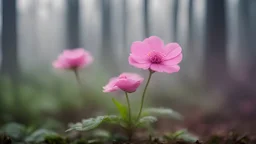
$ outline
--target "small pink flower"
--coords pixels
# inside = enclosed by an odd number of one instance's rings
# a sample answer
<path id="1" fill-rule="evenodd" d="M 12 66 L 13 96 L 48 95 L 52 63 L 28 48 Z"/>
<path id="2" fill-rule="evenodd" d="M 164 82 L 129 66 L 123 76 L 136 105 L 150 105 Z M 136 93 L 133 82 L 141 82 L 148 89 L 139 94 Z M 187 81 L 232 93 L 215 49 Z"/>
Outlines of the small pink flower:
<path id="1" fill-rule="evenodd" d="M 53 62 L 53 67 L 60 69 L 70 69 L 75 70 L 79 68 L 82 68 L 92 63 L 93 59 L 93 58 L 90 53 L 82 48 L 76 48 L 78 49 L 68 50 L 64 50 L 64 52 L 63 53 L 59 55 L 58 59 Z"/>
<path id="2" fill-rule="evenodd" d="M 143 81 L 144 80 L 140 75 L 132 73 L 122 73 L 119 77 L 115 77 L 110 79 L 109 83 L 105 86 L 102 88 L 104 89 L 103 92 L 113 92 L 121 89 L 122 90 L 129 93 L 135 92 L 136 90 L 140 85 Z"/>
<path id="3" fill-rule="evenodd" d="M 177 43 L 170 43 L 166 45 L 164 45 L 164 43 L 159 37 L 155 36 L 150 36 L 152 37 L 147 38 L 143 41 L 137 41 L 132 44 L 131 48 L 131 52 L 129 57 L 129 61 L 130 65 L 132 65 L 138 68 L 147 69 L 157 72 L 162 72 L 171 73 L 178 72 L 181 68 L 177 65 L 181 62 L 182 58 L 182 50 L 179 44 Z"/>

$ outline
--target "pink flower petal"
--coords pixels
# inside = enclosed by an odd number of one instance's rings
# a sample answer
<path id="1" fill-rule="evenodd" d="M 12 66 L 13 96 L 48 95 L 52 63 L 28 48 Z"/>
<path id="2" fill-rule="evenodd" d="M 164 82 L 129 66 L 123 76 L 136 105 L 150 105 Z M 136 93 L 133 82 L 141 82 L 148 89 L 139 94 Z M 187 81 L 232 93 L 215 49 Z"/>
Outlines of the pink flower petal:
<path id="1" fill-rule="evenodd" d="M 171 73 L 178 72 L 180 70 L 180 66 L 179 65 L 167 66 L 161 65 L 163 70 L 165 70 L 163 71 L 170 74 Z"/>
<path id="2" fill-rule="evenodd" d="M 140 76 L 140 75 L 132 73 L 125 72 L 125 73 L 120 74 L 119 78 L 125 77 L 129 77 L 130 79 L 135 80 L 141 82 L 145 79 Z"/>
<path id="3" fill-rule="evenodd" d="M 164 47 L 164 43 L 159 37 L 155 36 L 151 36 L 151 37 L 145 39 L 143 42 L 148 43 L 149 47 L 150 45 L 151 50 L 153 50 L 160 51 L 160 52 L 164 50 L 162 50 Z"/>
<path id="4" fill-rule="evenodd" d="M 64 57 L 69 58 L 74 58 L 83 56 L 85 54 L 85 50 L 81 48 L 77 48 L 79 49 L 64 50 L 63 55 Z"/>
<path id="5" fill-rule="evenodd" d="M 178 72 L 180 69 L 181 68 L 177 65 L 169 66 L 157 64 L 152 64 L 150 67 L 151 70 L 158 72 L 162 72 L 171 73 Z"/>
<path id="6" fill-rule="evenodd" d="M 110 92 L 117 91 L 119 89 L 116 85 L 115 87 L 117 80 L 118 82 L 118 78 L 114 77 L 116 78 L 111 78 L 106 86 L 103 87 L 103 92 Z"/>
<path id="7" fill-rule="evenodd" d="M 80 55 L 82 56 L 71 58 L 66 58 L 67 63 L 69 63 L 69 65 L 77 67 L 83 67 L 86 63 L 86 59 L 84 55 Z"/>
<path id="8" fill-rule="evenodd" d="M 150 62 L 147 62 L 147 61 L 135 56 L 131 55 L 130 54 L 128 61 L 129 59 L 129 64 L 135 66 L 135 67 L 144 69 L 148 69 L 150 65 Z"/>
<path id="9" fill-rule="evenodd" d="M 137 42 L 133 42 L 131 47 L 131 51 L 133 55 L 145 57 L 143 56 L 146 56 L 150 50 L 150 48 L 148 44 L 146 43 L 141 42 L 139 41 L 135 41 Z"/>
<path id="10" fill-rule="evenodd" d="M 60 64 L 60 62 L 56 60 L 56 62 L 55 60 L 52 64 L 54 68 L 62 68 L 63 66 L 61 62 Z"/>
<path id="11" fill-rule="evenodd" d="M 176 65 L 180 63 L 182 60 L 182 56 L 183 58 L 182 53 L 179 54 L 179 55 L 171 59 L 166 60 L 161 63 L 162 64 L 168 66 Z"/>
<path id="12" fill-rule="evenodd" d="M 53 67 L 59 69 L 63 69 L 70 68 L 70 65 L 66 62 L 65 58 L 61 55 L 60 55 L 57 60 L 56 59 L 53 63 Z"/>
<path id="13" fill-rule="evenodd" d="M 136 61 L 138 63 L 142 63 L 140 64 L 145 63 L 149 63 L 149 61 L 148 57 L 144 56 L 144 57 L 131 54 L 130 54 L 129 58 L 130 57 Z"/>
<path id="14" fill-rule="evenodd" d="M 82 48 L 78 48 L 76 49 L 68 50 L 64 50 L 62 54 L 58 57 L 57 61 L 54 62 L 53 65 L 55 68 L 64 69 L 74 69 L 81 68 L 88 65 L 92 63 L 93 59 L 90 53 Z"/>
<path id="15" fill-rule="evenodd" d="M 120 89 L 126 92 L 130 92 L 129 93 L 136 91 L 136 90 L 140 85 L 141 83 L 144 79 L 140 76 L 138 74 L 130 73 L 123 73 L 118 76 L 120 77 L 117 77 L 110 79 L 109 83 L 105 86 L 102 88 L 104 89 L 103 92 L 112 92 L 116 91 Z"/>
<path id="16" fill-rule="evenodd" d="M 121 90 L 131 93 L 131 92 L 135 92 L 138 87 L 140 84 L 140 82 L 135 80 L 129 79 L 122 79 L 118 80 L 116 84 Z"/>
<path id="17" fill-rule="evenodd" d="M 182 51 L 182 50 L 179 44 L 177 43 L 170 43 L 166 45 L 165 48 L 166 58 L 165 56 L 166 61 L 167 59 L 171 59 L 179 55 Z"/>
<path id="18" fill-rule="evenodd" d="M 131 53 L 128 60 L 129 60 L 129 64 L 138 68 L 146 69 L 150 69 L 154 71 L 161 72 L 171 73 L 179 71 L 180 67 L 177 65 L 181 62 L 182 58 L 182 50 L 179 44 L 177 43 L 170 43 L 165 46 L 164 47 L 164 43 L 159 37 L 155 36 L 150 36 L 152 37 L 147 38 L 142 42 L 134 42 L 131 48 Z"/>

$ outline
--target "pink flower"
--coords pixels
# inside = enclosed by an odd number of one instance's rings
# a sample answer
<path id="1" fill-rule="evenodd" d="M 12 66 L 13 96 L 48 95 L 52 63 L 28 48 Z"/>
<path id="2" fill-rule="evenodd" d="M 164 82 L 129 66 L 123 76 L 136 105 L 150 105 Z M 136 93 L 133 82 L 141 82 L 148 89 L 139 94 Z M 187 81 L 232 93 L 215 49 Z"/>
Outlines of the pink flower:
<path id="1" fill-rule="evenodd" d="M 59 55 L 58 59 L 53 62 L 53 67 L 60 69 L 68 69 L 75 70 L 79 68 L 82 68 L 92 63 L 93 59 L 93 58 L 90 53 L 82 48 L 76 48 L 78 49 L 68 50 L 64 50 L 64 52 L 63 53 Z"/>
<path id="2" fill-rule="evenodd" d="M 129 57 L 129 61 L 130 65 L 132 65 L 138 68 L 147 69 L 157 72 L 162 72 L 171 73 L 178 72 L 181 68 L 177 65 L 181 62 L 182 58 L 182 50 L 179 44 L 177 43 L 170 43 L 166 45 L 164 45 L 164 43 L 159 37 L 155 36 L 150 36 L 152 37 L 147 38 L 143 41 L 137 41 L 132 44 L 131 48 L 131 52 Z"/>
<path id="3" fill-rule="evenodd" d="M 103 92 L 113 92 L 121 89 L 122 90 L 129 93 L 135 92 L 136 90 L 140 85 L 143 81 L 144 80 L 140 75 L 132 73 L 122 73 L 119 77 L 115 77 L 110 79 L 109 83 L 105 86 L 102 88 L 104 89 Z"/>

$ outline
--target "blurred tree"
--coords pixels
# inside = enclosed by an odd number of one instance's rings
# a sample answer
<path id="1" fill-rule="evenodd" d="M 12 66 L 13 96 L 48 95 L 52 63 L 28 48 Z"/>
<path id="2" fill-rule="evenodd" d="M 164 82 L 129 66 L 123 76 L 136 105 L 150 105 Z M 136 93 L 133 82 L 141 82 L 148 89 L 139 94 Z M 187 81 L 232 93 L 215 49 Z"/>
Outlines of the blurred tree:
<path id="1" fill-rule="evenodd" d="M 189 21 L 188 28 L 189 26 L 188 30 L 189 32 L 188 37 L 188 46 L 191 53 L 193 50 L 194 37 L 193 36 L 194 25 L 193 20 L 193 0 L 189 0 L 189 4 L 188 17 L 188 23 Z"/>
<path id="2" fill-rule="evenodd" d="M 177 42 L 178 39 L 177 38 L 178 34 L 177 36 L 177 30 L 178 26 L 177 28 L 178 18 L 178 14 L 179 0 L 174 0 L 172 5 L 173 13 L 172 19 L 173 17 L 172 21 L 173 25 L 172 31 L 173 35 L 173 41 L 176 42 Z"/>
<path id="3" fill-rule="evenodd" d="M 10 78 L 12 86 L 12 90 L 14 97 L 14 101 L 15 113 L 12 115 L 17 116 L 16 119 L 17 121 L 22 120 L 20 111 L 22 108 L 21 102 L 19 96 L 19 83 L 20 73 L 18 59 L 17 38 L 17 25 L 16 27 L 17 21 L 16 0 L 2 0 L 2 18 L 3 16 L 2 23 L 2 58 L 1 73 L 6 76 Z"/>
<path id="4" fill-rule="evenodd" d="M 12 78 L 16 77 L 19 73 L 18 63 L 17 42 L 17 35 L 16 16 L 16 0 L 3 0 L 2 3 L 2 14 L 3 18 L 2 22 L 2 61 L 1 72 L 4 74 L 11 76 Z"/>
<path id="5" fill-rule="evenodd" d="M 122 34 L 123 32 L 123 38 L 124 48 L 126 51 L 127 47 L 126 49 L 127 44 L 126 39 L 127 41 L 127 35 L 126 37 L 127 33 L 127 29 L 126 31 L 127 27 L 127 23 L 126 25 L 127 21 L 127 1 L 125 0 L 123 0 L 123 4 L 122 2 L 123 8 L 122 6 L 123 10 L 123 29 Z"/>
<path id="6" fill-rule="evenodd" d="M 250 27 L 249 25 L 250 29 L 249 39 L 250 41 L 249 40 L 249 45 L 248 47 L 252 50 L 250 51 L 249 52 L 253 58 L 253 63 L 252 67 L 253 67 L 251 71 L 251 78 L 250 78 L 254 85 L 255 85 L 256 79 L 256 74 L 255 76 L 256 70 L 256 50 L 254 45 L 255 41 L 256 33 L 256 26 L 255 28 L 256 23 L 256 19 L 255 15 L 256 11 L 255 6 L 256 8 L 256 1 L 254 0 L 250 0 L 250 17 L 251 15 L 250 20 L 251 20 L 250 23 Z M 253 75 L 253 79 L 252 77 Z"/>
<path id="7" fill-rule="evenodd" d="M 111 19 L 112 21 L 110 12 L 111 8 L 111 0 L 101 0 L 101 5 L 102 13 L 101 11 L 102 17 L 102 23 L 101 21 L 102 27 L 102 45 L 101 56 L 103 65 L 107 71 L 108 70 L 110 72 L 116 72 L 117 70 L 117 65 L 114 58 L 115 56 L 114 50 L 112 46 L 112 38 L 111 21 Z"/>
<path id="8" fill-rule="evenodd" d="M 250 41 L 250 31 L 251 27 L 250 22 L 250 13 L 249 4 L 249 0 L 242 0 L 240 1 L 239 2 L 239 6 L 238 4 L 239 10 L 239 35 L 241 36 L 240 39 L 240 43 L 239 43 L 241 48 L 243 47 L 247 49 L 248 49 L 247 57 L 251 55 L 250 51 L 252 51 L 248 48 Z"/>
<path id="9" fill-rule="evenodd" d="M 228 116 L 229 115 L 232 120 L 232 121 L 236 119 L 242 120 L 243 122 L 248 123 L 248 119 L 249 120 L 255 119 L 256 111 L 256 106 L 255 108 L 256 102 L 255 95 L 256 91 L 254 87 L 256 78 L 255 75 L 256 71 L 256 67 L 255 50 L 253 46 L 252 47 L 253 41 L 251 34 L 253 30 L 251 19 L 252 20 L 254 19 L 250 16 L 252 16 L 250 13 L 250 6 L 253 2 L 250 0 L 240 0 L 238 6 L 239 29 L 239 46 L 241 53 L 241 55 L 245 61 L 246 62 L 251 64 L 252 65 L 248 68 L 249 72 L 247 75 L 247 79 L 245 81 L 241 81 L 234 79 L 233 80 L 229 82 L 230 87 L 228 90 L 228 94 L 224 105 L 220 109 L 224 110 Z M 236 116 L 235 118 L 232 116 Z"/>
<path id="10" fill-rule="evenodd" d="M 145 37 L 149 37 L 150 36 L 149 31 L 149 14 L 148 16 L 149 12 L 149 6 L 150 0 L 144 0 L 143 3 L 144 1 L 143 6 L 143 13 L 144 17 L 143 15 L 144 19 L 144 29 Z"/>
<path id="11" fill-rule="evenodd" d="M 79 0 L 66 0 L 67 6 L 67 47 L 71 49 L 80 47 L 80 43 L 79 26 Z"/>
<path id="12" fill-rule="evenodd" d="M 213 87 L 218 86 L 218 88 L 221 88 L 225 83 L 227 79 L 227 61 L 226 42 L 227 38 L 226 37 L 226 19 L 225 4 L 226 2 L 222 0 L 209 0 L 207 1 L 206 12 L 206 34 L 205 61 L 204 69 L 205 71 L 205 80 L 209 87 Z"/>
<path id="13" fill-rule="evenodd" d="M 250 64 L 248 78 L 247 80 L 249 81 L 254 85 L 256 78 L 255 74 L 256 72 L 256 60 L 255 56 L 256 52 L 254 46 L 253 47 L 254 42 L 255 34 L 253 34 L 255 30 L 255 27 L 253 27 L 253 20 L 254 20 L 251 14 L 251 10 L 250 5 L 253 4 L 253 1 L 249 0 L 242 0 L 244 1 L 239 1 L 239 25 L 240 45 L 239 47 L 243 50 L 245 51 L 245 56 L 244 56 L 249 64 Z"/>

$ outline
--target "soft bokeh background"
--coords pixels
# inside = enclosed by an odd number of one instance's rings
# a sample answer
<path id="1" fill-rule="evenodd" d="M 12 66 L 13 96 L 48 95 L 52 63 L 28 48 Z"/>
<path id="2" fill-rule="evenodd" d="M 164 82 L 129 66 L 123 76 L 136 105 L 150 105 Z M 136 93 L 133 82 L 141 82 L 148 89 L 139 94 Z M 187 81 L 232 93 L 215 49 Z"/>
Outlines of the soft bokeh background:
<path id="1" fill-rule="evenodd" d="M 153 35 L 161 37 L 165 42 L 177 42 L 182 46 L 184 56 L 179 73 L 172 74 L 156 73 L 152 79 L 146 100 L 147 106 L 153 106 L 170 107 L 184 115 L 185 119 L 181 126 L 198 133 L 204 133 L 210 131 L 217 132 L 232 128 L 253 133 L 256 128 L 256 91 L 255 87 L 256 73 L 256 49 L 254 40 L 256 36 L 256 0 L 1 0 L 1 49 L 0 60 L 1 64 L 0 87 L 0 124 L 14 121 L 26 124 L 45 125 L 53 125 L 62 124 L 66 128 L 68 122 L 74 122 L 87 117 L 103 114 L 114 113 L 115 109 L 111 102 L 111 94 L 102 93 L 102 86 L 106 84 L 109 78 L 125 71 L 138 73 L 147 78 L 147 71 L 134 68 L 128 64 L 128 57 L 131 43 Z M 63 50 L 77 47 L 83 47 L 91 52 L 95 58 L 93 65 L 79 72 L 83 82 L 82 95 L 73 73 L 68 71 L 53 70 L 51 63 Z M 138 92 L 131 95 L 134 111 L 138 106 L 142 87 Z M 167 129 L 173 126 L 169 124 L 169 120 L 163 120 L 159 125 L 159 129 Z M 122 101 L 123 96 L 120 94 L 113 95 Z"/>

